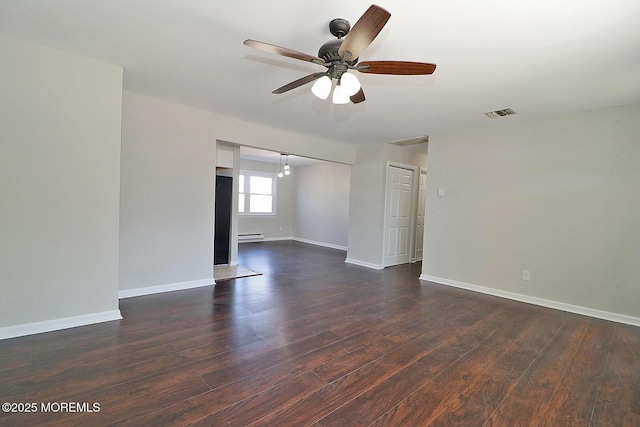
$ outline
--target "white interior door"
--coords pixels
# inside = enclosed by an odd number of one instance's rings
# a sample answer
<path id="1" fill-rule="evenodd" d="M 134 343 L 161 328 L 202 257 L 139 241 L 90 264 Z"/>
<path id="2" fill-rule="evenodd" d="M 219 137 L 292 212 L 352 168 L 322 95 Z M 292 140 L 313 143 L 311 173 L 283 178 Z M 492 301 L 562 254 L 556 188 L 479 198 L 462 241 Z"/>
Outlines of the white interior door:
<path id="1" fill-rule="evenodd" d="M 413 171 L 393 166 L 389 166 L 387 176 L 385 220 L 386 229 L 385 232 L 385 255 L 384 264 L 387 266 L 408 263 L 410 262 L 411 232 L 411 214 L 413 187 Z"/>
<path id="2" fill-rule="evenodd" d="M 424 229 L 425 215 L 426 178 L 426 169 L 421 168 L 420 171 L 418 191 L 418 200 L 416 222 L 415 257 L 416 261 L 422 260 L 423 252 Z"/>

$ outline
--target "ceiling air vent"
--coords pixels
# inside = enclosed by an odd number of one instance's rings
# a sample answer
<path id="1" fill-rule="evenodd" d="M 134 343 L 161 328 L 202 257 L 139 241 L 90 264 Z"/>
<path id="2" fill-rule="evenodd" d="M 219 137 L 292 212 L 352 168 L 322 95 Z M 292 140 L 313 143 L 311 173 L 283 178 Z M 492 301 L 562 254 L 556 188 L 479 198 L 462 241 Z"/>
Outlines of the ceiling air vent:
<path id="1" fill-rule="evenodd" d="M 495 118 L 507 116 L 517 114 L 514 110 L 510 108 L 505 108 L 507 109 L 498 110 L 490 112 L 484 114 L 491 118 Z"/>
<path id="2" fill-rule="evenodd" d="M 427 143 L 429 138 L 428 136 L 418 136 L 420 137 L 415 137 L 401 140 L 391 141 L 390 144 L 391 144 L 403 147 L 425 143 Z"/>

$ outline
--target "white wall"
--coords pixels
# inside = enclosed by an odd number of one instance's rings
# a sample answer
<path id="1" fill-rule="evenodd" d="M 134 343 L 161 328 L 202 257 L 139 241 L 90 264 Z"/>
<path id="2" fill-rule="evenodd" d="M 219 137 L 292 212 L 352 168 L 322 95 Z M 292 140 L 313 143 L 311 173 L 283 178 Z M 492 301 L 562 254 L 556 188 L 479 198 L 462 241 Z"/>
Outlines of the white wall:
<path id="1" fill-rule="evenodd" d="M 433 136 L 429 144 L 429 171 L 423 263 L 423 276 L 464 286 L 468 285 L 640 318 L 640 104 L 510 124 L 506 119 L 503 125 Z M 522 281 L 522 270 L 531 271 L 531 281 Z M 437 188 L 445 188 L 445 197 L 437 197 Z"/>
<path id="2" fill-rule="evenodd" d="M 383 159 L 384 155 L 384 148 L 381 143 L 366 148 L 362 146 L 357 149 L 356 163 L 352 166 L 351 175 L 347 260 L 376 268 L 382 268 L 383 219 L 384 209 L 385 168 Z"/>
<path id="3" fill-rule="evenodd" d="M 122 75 L 121 68 L 21 41 L 0 36 L 0 186 L 0 338 L 21 335 L 98 321 L 119 318 L 118 301 L 118 249 Z"/>
<path id="4" fill-rule="evenodd" d="M 347 243 L 349 200 L 350 166 L 331 162 L 324 162 L 314 165 L 291 167 L 292 175 L 277 179 L 277 202 L 276 215 L 258 216 L 238 216 L 239 233 L 263 232 L 266 239 L 293 239 L 326 246 L 346 249 Z M 245 160 L 240 160 L 240 169 L 275 174 L 278 170 L 277 164 Z"/>
<path id="5" fill-rule="evenodd" d="M 293 236 L 298 239 L 337 248 L 346 249 L 348 242 L 349 199 L 351 167 L 347 165 L 326 162 L 318 164 L 296 167 L 292 177 L 295 187 L 294 193 Z"/>
<path id="6" fill-rule="evenodd" d="M 383 258 L 384 224 L 386 177 L 387 162 L 393 162 L 416 167 L 426 167 L 427 161 L 427 155 L 409 148 L 400 147 L 389 144 L 372 144 L 358 147 L 356 161 L 351 170 L 351 176 L 347 262 L 380 269 L 384 267 Z M 417 186 L 417 176 L 415 181 Z"/>
<path id="7" fill-rule="evenodd" d="M 216 139 L 215 124 L 207 112 L 147 97 L 125 92 L 123 105 L 121 219 L 120 236 L 120 289 L 125 296 L 140 294 L 137 290 L 142 288 L 172 286 L 213 284 L 213 212 L 215 193 Z"/>
<path id="8" fill-rule="evenodd" d="M 294 181 L 296 178 L 297 168 L 291 167 L 292 175 L 277 179 L 278 165 L 276 164 L 240 159 L 240 170 L 247 170 L 256 172 L 273 173 L 276 180 L 277 189 L 276 194 L 276 215 L 238 215 L 238 233 L 250 233 L 263 232 L 265 235 L 265 239 L 289 239 L 293 236 L 292 232 L 294 201 Z"/>

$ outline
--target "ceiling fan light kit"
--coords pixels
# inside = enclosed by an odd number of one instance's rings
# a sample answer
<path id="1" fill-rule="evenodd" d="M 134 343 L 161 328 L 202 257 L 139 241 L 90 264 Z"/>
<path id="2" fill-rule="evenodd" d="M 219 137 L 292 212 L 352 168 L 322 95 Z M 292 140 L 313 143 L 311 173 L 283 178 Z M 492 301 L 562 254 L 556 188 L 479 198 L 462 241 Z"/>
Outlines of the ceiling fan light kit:
<path id="1" fill-rule="evenodd" d="M 349 96 L 355 95 L 360 89 L 361 85 L 359 81 L 355 75 L 351 73 L 345 72 L 341 77 L 339 82 L 340 86 L 344 89 Z"/>
<path id="2" fill-rule="evenodd" d="M 321 46 L 317 56 L 310 55 L 290 49 L 250 39 L 245 40 L 244 45 L 268 52 L 324 66 L 328 70 L 323 73 L 314 73 L 301 78 L 276 89 L 271 93 L 280 94 L 314 81 L 311 91 L 314 95 L 323 100 L 328 98 L 335 79 L 336 81 L 332 99 L 334 104 L 359 103 L 366 99 L 360 83 L 355 75 L 347 71 L 352 70 L 360 72 L 374 74 L 403 75 L 426 75 L 431 74 L 435 71 L 436 65 L 427 63 L 402 61 L 369 61 L 358 64 L 359 56 L 372 42 L 385 25 L 391 15 L 388 11 L 376 5 L 372 5 L 352 27 L 347 20 L 339 18 L 332 20 L 329 25 L 329 31 L 338 39 L 328 41 Z"/>
<path id="3" fill-rule="evenodd" d="M 317 81 L 313 85 L 311 90 L 314 95 L 319 98 L 323 100 L 327 99 L 331 91 L 332 85 L 332 80 L 329 76 L 325 75 L 316 80 Z"/>
<path id="4" fill-rule="evenodd" d="M 333 93 L 333 97 L 332 100 L 333 104 L 346 104 L 350 102 L 350 96 L 347 91 L 343 86 L 338 83 L 335 88 Z"/>

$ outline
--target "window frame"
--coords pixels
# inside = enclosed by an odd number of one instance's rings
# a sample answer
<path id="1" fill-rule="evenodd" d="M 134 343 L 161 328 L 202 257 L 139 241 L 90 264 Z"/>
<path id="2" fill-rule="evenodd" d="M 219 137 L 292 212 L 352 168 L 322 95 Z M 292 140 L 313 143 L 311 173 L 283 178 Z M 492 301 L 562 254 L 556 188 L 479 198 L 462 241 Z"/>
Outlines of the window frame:
<path id="1" fill-rule="evenodd" d="M 276 216 L 277 196 L 277 175 L 273 173 L 247 170 L 240 170 L 239 175 L 244 176 L 244 188 L 240 188 L 240 178 L 239 181 L 239 187 L 238 196 L 240 199 L 240 194 L 244 194 L 244 202 L 245 212 L 240 212 L 240 203 L 238 203 L 238 215 L 244 217 L 249 217 L 253 216 L 257 217 Z M 271 192 L 272 201 L 271 212 L 250 212 L 251 207 L 250 203 L 251 195 L 265 195 L 261 193 L 250 193 L 250 182 L 252 176 L 271 179 Z"/>

